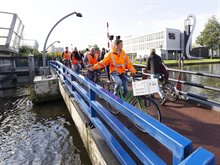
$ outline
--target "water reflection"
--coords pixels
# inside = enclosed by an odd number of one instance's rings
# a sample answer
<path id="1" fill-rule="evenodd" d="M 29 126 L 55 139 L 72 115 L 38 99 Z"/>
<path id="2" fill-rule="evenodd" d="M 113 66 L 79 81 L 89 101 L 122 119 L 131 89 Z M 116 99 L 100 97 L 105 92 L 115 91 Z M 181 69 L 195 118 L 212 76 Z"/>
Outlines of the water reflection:
<path id="1" fill-rule="evenodd" d="M 1 107 L 0 108 L 0 161 L 2 165 L 15 164 L 17 165 L 22 164 L 44 164 L 49 165 L 60 164 L 61 160 L 65 164 L 91 164 L 83 144 L 67 109 L 63 101 L 52 102 L 47 104 L 37 105 L 33 105 L 31 101 L 25 96 L 16 97 L 0 98 Z"/>
<path id="2" fill-rule="evenodd" d="M 208 86 L 216 88 L 220 88 L 220 83 L 219 78 L 214 78 L 203 76 L 194 75 L 188 74 L 184 74 L 183 76 L 183 80 L 194 83 L 200 84 L 204 86 Z M 209 64 L 191 65 L 185 65 L 183 69 L 185 70 L 198 72 L 205 73 L 213 74 L 218 75 L 220 74 L 220 65 L 219 63 L 217 64 Z M 189 92 L 190 93 L 197 94 L 201 96 L 207 97 L 215 101 L 216 101 L 220 102 L 219 94 L 220 93 L 212 90 L 207 90 L 202 88 L 194 87 L 186 85 L 183 85 L 183 91 Z M 175 77 L 177 77 L 178 74 L 174 73 L 170 76 Z"/>

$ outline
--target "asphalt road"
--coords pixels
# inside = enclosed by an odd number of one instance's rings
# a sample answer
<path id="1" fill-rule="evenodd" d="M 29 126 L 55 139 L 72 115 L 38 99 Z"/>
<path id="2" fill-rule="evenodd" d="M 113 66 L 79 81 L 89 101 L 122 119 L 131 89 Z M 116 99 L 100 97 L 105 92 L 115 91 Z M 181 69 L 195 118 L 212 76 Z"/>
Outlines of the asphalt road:
<path id="1" fill-rule="evenodd" d="M 220 164 L 220 140 L 219 142 L 220 134 L 220 112 L 208 109 L 207 107 L 202 107 L 201 105 L 187 101 L 179 100 L 174 103 L 172 102 L 166 102 L 165 106 L 160 106 L 161 113 L 162 117 L 162 123 L 179 133 L 187 138 L 192 141 L 193 146 L 193 150 L 195 150 L 201 146 L 215 154 L 216 158 L 216 164 Z M 129 121 L 122 114 L 116 115 L 121 121 L 127 125 L 130 130 L 131 130 L 140 138 L 160 157 L 169 164 L 172 164 L 172 156 L 170 152 L 163 146 L 153 138 L 149 135 L 138 130 L 134 125 L 134 124 Z"/>

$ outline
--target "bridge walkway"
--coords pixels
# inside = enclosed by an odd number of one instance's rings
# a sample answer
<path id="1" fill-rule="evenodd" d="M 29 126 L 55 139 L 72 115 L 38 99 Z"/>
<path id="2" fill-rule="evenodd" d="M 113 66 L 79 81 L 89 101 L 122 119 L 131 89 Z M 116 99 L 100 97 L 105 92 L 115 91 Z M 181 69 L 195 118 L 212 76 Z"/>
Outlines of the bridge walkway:
<path id="1" fill-rule="evenodd" d="M 175 102 L 171 102 L 167 101 L 165 105 L 163 106 L 159 104 L 159 98 L 158 103 L 161 113 L 162 118 L 161 122 L 175 131 L 179 133 L 189 139 L 193 140 L 193 148 L 198 148 L 201 146 L 214 153 L 216 157 L 216 164 L 220 164 L 220 145 L 219 141 L 220 133 L 220 112 L 212 110 L 210 108 L 192 101 L 182 100 L 178 100 Z M 146 133 L 141 132 L 127 117 L 120 113 L 114 117 L 116 117 L 132 131 L 138 137 L 151 149 L 161 158 L 168 164 L 172 164 L 172 157 L 170 152 L 162 145 L 156 140 L 152 137 Z"/>
<path id="2" fill-rule="evenodd" d="M 179 100 L 176 102 L 167 102 L 164 106 L 160 106 L 162 118 L 162 123 L 171 128 L 177 132 L 181 134 L 187 138 L 192 140 L 193 142 L 193 147 L 197 149 L 200 145 L 201 146 L 212 152 L 216 155 L 216 164 L 220 164 L 220 145 L 219 141 L 220 133 L 220 112 L 212 110 L 208 107 L 199 104 L 195 102 L 191 102 L 184 100 Z"/>

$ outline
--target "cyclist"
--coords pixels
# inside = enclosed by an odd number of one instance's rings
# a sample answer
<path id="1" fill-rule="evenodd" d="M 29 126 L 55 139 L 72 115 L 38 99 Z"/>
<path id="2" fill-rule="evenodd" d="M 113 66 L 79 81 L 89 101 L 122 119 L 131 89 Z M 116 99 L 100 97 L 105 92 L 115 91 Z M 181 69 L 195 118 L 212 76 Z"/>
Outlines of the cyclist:
<path id="1" fill-rule="evenodd" d="M 64 65 L 70 68 L 71 68 L 70 61 L 71 52 L 68 50 L 68 47 L 65 47 L 65 50 L 62 54 L 62 60 Z"/>
<path id="2" fill-rule="evenodd" d="M 112 51 L 109 52 L 104 59 L 96 64 L 92 67 L 88 68 L 92 71 L 96 70 L 101 69 L 109 65 L 110 73 L 112 78 L 115 83 L 114 94 L 117 95 L 118 95 L 118 91 L 119 91 L 122 85 L 123 88 L 123 97 L 125 97 L 127 95 L 128 91 L 128 82 L 126 74 L 126 69 L 127 69 L 132 73 L 130 74 L 135 74 L 136 72 L 136 70 L 130 60 L 129 57 L 122 48 L 123 48 L 123 41 L 119 39 L 116 39 L 114 43 L 114 45 Z"/>
<path id="3" fill-rule="evenodd" d="M 71 58 L 70 56 L 71 62 L 71 63 L 73 71 L 79 72 L 82 68 L 82 58 L 78 51 L 76 47 L 75 47 L 72 53 L 71 54 Z"/>
<path id="4" fill-rule="evenodd" d="M 156 50 L 154 48 L 149 51 L 151 52 L 149 57 L 147 61 L 147 70 L 150 70 L 151 76 L 151 78 L 157 78 L 159 81 L 159 77 L 160 78 L 162 74 L 161 75 L 161 70 L 162 60 L 160 56 L 156 54 Z M 162 89 L 159 86 L 159 92 L 158 92 L 162 100 L 161 103 L 161 105 L 164 105 L 166 101 L 165 95 Z"/>
<path id="5" fill-rule="evenodd" d="M 83 64 L 87 67 L 91 67 L 95 65 L 99 60 L 99 54 L 95 53 L 95 49 L 93 47 L 90 49 L 90 53 L 89 51 L 85 56 L 84 63 L 86 64 Z M 93 71 L 89 70 L 88 71 L 88 77 L 92 82 L 94 78 L 94 76 Z"/>

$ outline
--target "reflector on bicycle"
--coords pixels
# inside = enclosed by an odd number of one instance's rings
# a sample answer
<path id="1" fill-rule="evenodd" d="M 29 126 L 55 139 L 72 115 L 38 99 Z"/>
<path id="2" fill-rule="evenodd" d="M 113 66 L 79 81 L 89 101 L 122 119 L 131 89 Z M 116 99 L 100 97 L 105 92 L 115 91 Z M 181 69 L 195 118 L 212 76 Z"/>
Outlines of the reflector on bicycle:
<path id="1" fill-rule="evenodd" d="M 159 90 L 158 80 L 156 79 L 145 79 L 147 80 L 136 81 L 132 81 L 132 85 L 133 93 L 134 96 L 147 95 L 155 93 L 157 93 Z"/>

